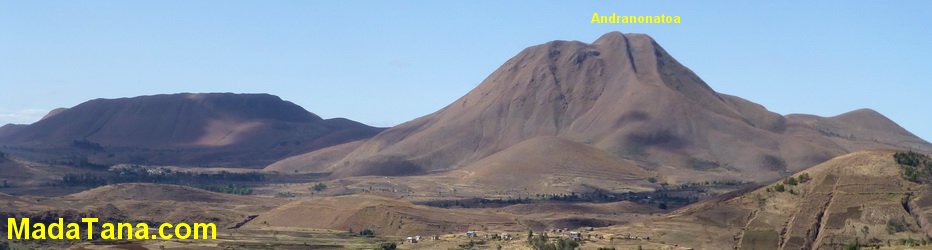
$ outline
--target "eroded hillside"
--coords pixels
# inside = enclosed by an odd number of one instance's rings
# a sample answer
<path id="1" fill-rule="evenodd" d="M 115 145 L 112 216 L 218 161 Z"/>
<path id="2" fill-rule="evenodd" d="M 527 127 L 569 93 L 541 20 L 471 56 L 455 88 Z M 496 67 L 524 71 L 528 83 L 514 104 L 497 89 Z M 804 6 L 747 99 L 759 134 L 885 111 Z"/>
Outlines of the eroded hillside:
<path id="1" fill-rule="evenodd" d="M 932 210 L 932 190 L 925 180 L 910 177 L 910 168 L 924 170 L 917 176 L 927 176 L 929 165 L 910 166 L 895 158 L 893 152 L 874 151 L 854 153 L 836 158 L 775 183 L 750 191 L 731 194 L 684 208 L 666 217 L 625 226 L 613 228 L 613 232 L 635 232 L 652 235 L 660 240 L 703 249 L 723 249 L 737 247 L 741 249 L 802 249 L 837 248 L 854 244 L 871 246 L 903 245 L 928 243 L 928 235 L 932 230 L 929 226 L 929 215 Z"/>

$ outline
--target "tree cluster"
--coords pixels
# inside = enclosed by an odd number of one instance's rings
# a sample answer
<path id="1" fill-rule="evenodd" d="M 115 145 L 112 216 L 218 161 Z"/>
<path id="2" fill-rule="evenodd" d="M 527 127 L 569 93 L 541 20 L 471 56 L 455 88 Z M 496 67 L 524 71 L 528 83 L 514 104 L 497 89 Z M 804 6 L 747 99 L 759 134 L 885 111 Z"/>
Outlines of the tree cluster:
<path id="1" fill-rule="evenodd" d="M 532 249 L 539 250 L 574 250 L 579 247 L 579 243 L 571 239 L 559 238 L 554 241 L 551 241 L 548 236 L 544 235 L 535 236 L 531 234 L 529 236 L 528 243 Z"/>
<path id="2" fill-rule="evenodd" d="M 907 152 L 898 152 L 894 154 L 894 159 L 903 169 L 903 178 L 913 182 L 922 183 L 926 183 L 932 181 L 932 159 L 928 156 L 924 154 L 909 151 Z"/>
<path id="3" fill-rule="evenodd" d="M 183 185 L 218 192 L 242 195 L 247 195 L 252 194 L 253 190 L 249 187 L 248 183 L 258 183 L 264 181 L 266 176 L 260 173 L 232 173 L 228 172 L 210 173 L 201 173 L 179 172 L 163 169 L 156 171 L 149 171 L 152 169 L 138 168 L 128 168 L 115 171 L 110 171 L 103 173 L 92 173 L 70 174 L 64 175 L 60 181 L 56 183 L 50 183 L 51 186 L 68 186 L 95 187 L 113 184 L 126 183 L 153 183 Z"/>

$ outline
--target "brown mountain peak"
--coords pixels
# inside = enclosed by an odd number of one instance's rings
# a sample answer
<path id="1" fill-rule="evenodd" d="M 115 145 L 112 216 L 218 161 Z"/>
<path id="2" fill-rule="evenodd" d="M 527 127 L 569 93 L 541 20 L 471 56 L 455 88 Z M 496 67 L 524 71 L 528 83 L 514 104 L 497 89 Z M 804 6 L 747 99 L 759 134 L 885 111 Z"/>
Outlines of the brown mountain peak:
<path id="1" fill-rule="evenodd" d="M 776 114 L 757 104 L 740 98 L 717 93 L 693 72 L 681 64 L 648 35 L 609 32 L 590 44 L 576 41 L 555 41 L 527 48 L 509 60 L 466 95 L 439 111 L 389 129 L 365 142 L 329 167 L 339 175 L 406 175 L 461 168 L 500 152 L 507 154 L 512 146 L 534 137 L 554 137 L 580 143 L 622 159 L 631 159 L 650 165 L 676 166 L 678 170 L 662 174 L 673 176 L 686 175 L 690 178 L 765 180 L 777 178 L 785 171 L 794 171 L 825 160 L 832 156 L 858 149 L 899 146 L 906 142 L 917 148 L 929 145 L 908 134 L 883 132 L 890 126 L 866 126 L 862 128 L 848 128 L 831 119 L 814 125 Z"/>

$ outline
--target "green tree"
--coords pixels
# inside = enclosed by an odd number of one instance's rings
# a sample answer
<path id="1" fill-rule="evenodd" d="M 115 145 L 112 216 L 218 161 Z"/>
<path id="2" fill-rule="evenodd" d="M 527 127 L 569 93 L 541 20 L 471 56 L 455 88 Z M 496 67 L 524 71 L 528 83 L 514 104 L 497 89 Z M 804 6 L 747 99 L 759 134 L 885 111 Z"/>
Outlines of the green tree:
<path id="1" fill-rule="evenodd" d="M 784 180 L 784 184 L 791 186 L 794 186 L 798 184 L 797 179 L 792 176 L 790 176 Z"/>
<path id="2" fill-rule="evenodd" d="M 902 232 L 907 230 L 907 226 L 904 219 L 894 219 L 892 218 L 887 220 L 886 229 L 889 234 L 893 234 L 898 232 Z"/>
<path id="3" fill-rule="evenodd" d="M 327 189 L 327 185 L 323 183 L 318 183 L 314 185 L 313 184 L 312 188 L 314 191 L 319 192 L 323 191 Z"/>
<path id="4" fill-rule="evenodd" d="M 846 250 L 858 250 L 860 246 L 859 245 L 858 243 L 849 243 L 843 248 Z"/>
<path id="5" fill-rule="evenodd" d="M 910 151 L 908 152 L 898 152 L 893 155 L 897 163 L 903 165 L 917 167 L 926 163 L 930 161 L 930 158 L 926 155 Z"/>
<path id="6" fill-rule="evenodd" d="M 371 229 L 369 229 L 367 228 L 360 231 L 359 234 L 361 236 L 365 236 L 370 237 L 375 236 L 375 232 Z"/>
<path id="7" fill-rule="evenodd" d="M 393 242 L 387 242 L 385 243 L 381 243 L 378 248 L 378 249 L 385 250 L 393 250 L 397 248 L 397 244 Z"/>
<path id="8" fill-rule="evenodd" d="M 799 176 L 799 182 L 801 183 L 805 183 L 812 179 L 808 173 L 804 173 Z"/>
<path id="9" fill-rule="evenodd" d="M 579 243 L 572 239 L 564 239 L 562 238 L 557 240 L 557 249 L 562 250 L 573 250 L 578 248 L 579 247 Z"/>
<path id="10" fill-rule="evenodd" d="M 465 243 L 459 245 L 459 248 L 464 249 L 473 249 L 475 248 L 477 244 L 475 241 L 471 240 L 469 242 Z"/>
<path id="11" fill-rule="evenodd" d="M 529 239 L 528 243 L 532 249 L 539 250 L 574 250 L 579 247 L 579 243 L 574 240 L 570 239 L 558 239 L 554 242 L 551 242 L 549 238 L 543 234 L 539 236 L 533 236 Z"/>
<path id="12" fill-rule="evenodd" d="M 784 185 L 782 184 L 777 184 L 774 188 L 775 191 L 778 192 L 784 192 L 786 190 Z"/>
<path id="13" fill-rule="evenodd" d="M 904 178 L 908 180 L 913 182 L 917 182 L 918 181 L 919 173 L 914 167 L 908 166 L 904 166 L 904 173 L 903 171 Z"/>

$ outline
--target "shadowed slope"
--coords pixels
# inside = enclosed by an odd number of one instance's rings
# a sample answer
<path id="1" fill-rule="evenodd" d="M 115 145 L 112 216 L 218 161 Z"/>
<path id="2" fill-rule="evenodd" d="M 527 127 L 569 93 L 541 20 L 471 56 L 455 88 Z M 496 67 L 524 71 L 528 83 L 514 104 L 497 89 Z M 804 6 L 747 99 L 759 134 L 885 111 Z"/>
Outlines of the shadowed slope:
<path id="1" fill-rule="evenodd" d="M 90 154 L 93 160 L 101 162 L 123 162 L 161 164 L 202 165 L 230 165 L 235 166 L 264 165 L 287 156 L 329 146 L 369 137 L 381 130 L 341 118 L 324 120 L 294 104 L 268 94 L 245 94 L 211 93 L 207 94 L 183 94 L 159 95 L 112 99 L 98 99 L 86 102 L 69 109 L 58 111 L 35 123 L 0 136 L 2 144 L 44 152 L 63 151 L 59 154 Z M 107 157 L 94 157 L 98 152 L 107 152 Z"/>

